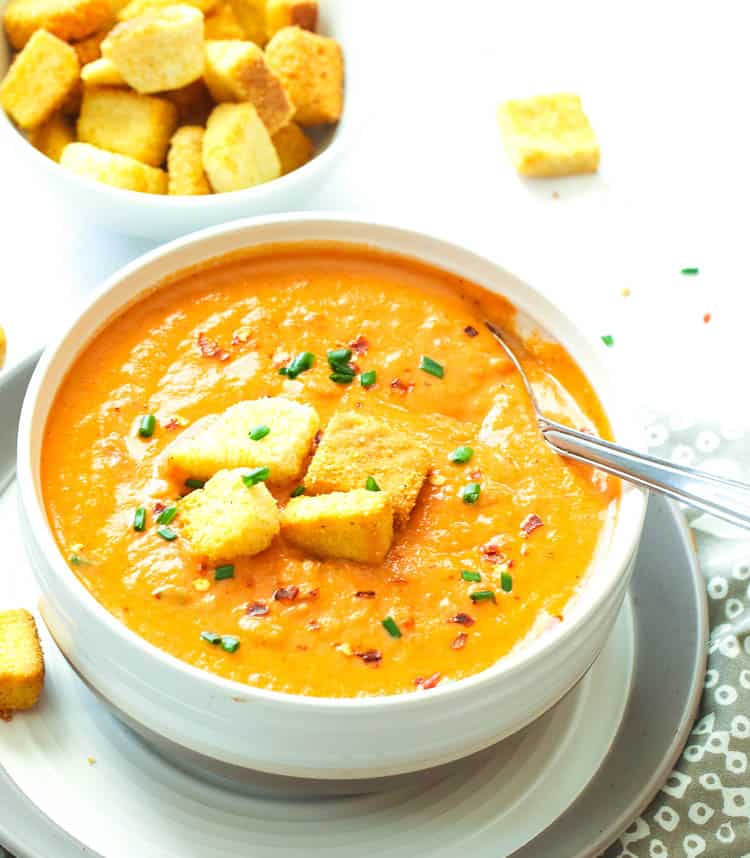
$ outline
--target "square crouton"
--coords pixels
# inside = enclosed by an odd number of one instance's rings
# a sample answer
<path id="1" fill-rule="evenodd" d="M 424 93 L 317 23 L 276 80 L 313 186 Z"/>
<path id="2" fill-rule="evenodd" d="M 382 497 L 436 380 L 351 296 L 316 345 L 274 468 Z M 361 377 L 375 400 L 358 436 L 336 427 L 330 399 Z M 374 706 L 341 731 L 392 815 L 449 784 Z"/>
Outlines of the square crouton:
<path id="1" fill-rule="evenodd" d="M 81 80 L 88 86 L 125 86 L 126 83 L 114 64 L 108 59 L 103 57 L 86 64 L 81 70 Z"/>
<path id="2" fill-rule="evenodd" d="M 212 561 L 256 554 L 266 549 L 279 532 L 279 511 L 275 500 L 265 485 L 261 483 L 248 487 L 241 478 L 248 472 L 244 469 L 220 470 L 205 484 L 204 488 L 193 491 L 179 502 L 177 520 L 196 554 L 206 557 Z"/>
<path id="3" fill-rule="evenodd" d="M 262 49 L 252 41 L 222 40 L 205 42 L 205 65 L 204 80 L 216 102 L 231 102 L 248 101 L 254 105 L 270 134 L 274 134 L 291 120 L 294 108 L 278 77 L 268 67 Z"/>
<path id="4" fill-rule="evenodd" d="M 158 194 L 167 194 L 167 175 L 165 171 L 147 165 L 130 157 L 110 152 L 88 144 L 75 142 L 65 147 L 60 158 L 60 164 L 78 175 L 98 181 L 111 186 L 127 190 Z"/>
<path id="5" fill-rule="evenodd" d="M 266 27 L 268 39 L 272 37 L 277 32 L 287 26 L 296 26 L 314 32 L 317 26 L 318 12 L 318 5 L 317 0 L 267 0 L 266 9 Z"/>
<path id="6" fill-rule="evenodd" d="M 0 104 L 15 122 L 23 129 L 32 129 L 44 123 L 58 108 L 75 85 L 79 74 L 79 64 L 75 50 L 57 37 L 43 30 L 38 30 L 31 38 L 13 62 L 0 88 Z"/>
<path id="7" fill-rule="evenodd" d="M 516 170 L 522 175 L 534 177 L 548 177 L 597 172 L 601 153 L 595 134 L 583 109 L 579 97 L 572 94 L 558 94 L 508 101 L 498 109 L 498 122 L 505 148 Z"/>
<path id="8" fill-rule="evenodd" d="M 312 159 L 314 152 L 314 145 L 312 141 L 296 123 L 291 122 L 273 135 L 272 139 L 281 163 L 281 173 L 285 175 L 299 168 Z"/>
<path id="9" fill-rule="evenodd" d="M 266 28 L 266 0 L 229 0 L 232 10 L 244 33 L 243 38 L 248 39 L 263 47 L 267 39 Z"/>
<path id="10" fill-rule="evenodd" d="M 36 705 L 41 694 L 44 678 L 44 661 L 35 621 L 32 615 L 26 609 L 0 611 L 0 711 L 8 711 L 28 709 Z"/>
<path id="11" fill-rule="evenodd" d="M 124 155 L 152 166 L 159 166 L 164 162 L 168 145 L 177 123 L 177 111 L 173 104 L 168 100 L 114 88 L 86 88 L 77 125 L 78 139 L 83 142 Z"/>
<path id="12" fill-rule="evenodd" d="M 72 121 L 60 113 L 56 113 L 46 122 L 32 131 L 30 135 L 30 141 L 38 150 L 51 159 L 59 162 L 62 152 L 67 145 L 75 141 L 75 135 Z"/>
<path id="13" fill-rule="evenodd" d="M 101 44 L 102 56 L 112 61 L 129 86 L 138 92 L 146 94 L 181 88 L 200 78 L 204 67 L 204 33 L 203 14 L 195 7 L 182 4 L 150 11 L 117 25 Z"/>
<path id="14" fill-rule="evenodd" d="M 205 23 L 205 40 L 231 40 L 236 39 L 241 40 L 245 39 L 245 34 L 237 19 L 229 2 L 221 2 L 212 13 L 206 16 Z"/>
<path id="15" fill-rule="evenodd" d="M 383 492 L 390 495 L 397 527 L 405 525 L 414 506 L 430 465 L 430 454 L 408 433 L 380 419 L 351 412 L 339 412 L 332 417 L 323 433 L 322 440 L 312 460 L 304 481 L 308 493 L 316 495 L 337 491 L 349 491 L 366 487 L 368 477 L 372 477 Z"/>
<path id="16" fill-rule="evenodd" d="M 9 41 L 16 50 L 22 49 L 35 31 L 43 29 L 65 41 L 73 41 L 83 39 L 108 25 L 112 15 L 109 0 L 11 0 L 4 13 L 4 22 Z"/>
<path id="17" fill-rule="evenodd" d="M 177 130 L 172 138 L 167 158 L 168 180 L 168 194 L 173 195 L 195 195 L 210 194 L 211 190 L 203 169 L 202 152 L 204 129 L 199 126 L 183 126 Z"/>
<path id="18" fill-rule="evenodd" d="M 81 67 L 96 60 L 101 58 L 101 44 L 107 34 L 108 30 L 103 30 L 71 45 L 76 51 Z"/>
<path id="19" fill-rule="evenodd" d="M 131 0 L 117 12 L 117 20 L 122 22 L 130 20 L 144 13 L 157 10 L 176 5 L 188 5 L 200 10 L 203 14 L 207 14 L 213 10 L 217 5 L 218 0 Z"/>
<path id="20" fill-rule="evenodd" d="M 317 35 L 297 27 L 285 27 L 276 33 L 266 46 L 266 58 L 269 66 L 278 75 L 296 110 L 295 121 L 304 126 L 335 122 L 340 118 L 343 106 L 343 55 L 339 43 L 334 39 Z"/>
<path id="21" fill-rule="evenodd" d="M 168 458 L 170 466 L 179 468 L 191 477 L 205 479 L 222 469 L 244 467 L 268 467 L 270 471 L 268 482 L 273 485 L 283 484 L 299 477 L 319 425 L 318 413 L 311 406 L 281 397 L 267 397 L 237 403 L 208 423 L 205 430 L 191 437 L 179 438 L 170 446 Z M 252 440 L 250 433 L 259 427 L 267 427 L 270 431 L 258 440 Z"/>
<path id="22" fill-rule="evenodd" d="M 357 489 L 352 491 L 338 492 L 312 497 L 291 498 L 282 515 L 281 530 L 284 538 L 295 545 L 323 558 L 331 557 L 348 559 L 363 563 L 381 563 L 390 547 L 393 536 L 393 510 L 389 496 L 384 492 Z"/>
<path id="23" fill-rule="evenodd" d="M 166 98 L 177 107 L 179 125 L 198 125 L 205 126 L 209 116 L 215 105 L 213 100 L 203 80 L 199 79 L 184 87 L 162 93 L 162 97 Z"/>
<path id="24" fill-rule="evenodd" d="M 203 144 L 203 166 L 213 190 L 217 192 L 228 192 L 248 188 L 279 177 L 281 173 L 281 165 L 267 129 L 253 105 L 247 103 L 218 105 L 212 112 L 207 123 Z"/>

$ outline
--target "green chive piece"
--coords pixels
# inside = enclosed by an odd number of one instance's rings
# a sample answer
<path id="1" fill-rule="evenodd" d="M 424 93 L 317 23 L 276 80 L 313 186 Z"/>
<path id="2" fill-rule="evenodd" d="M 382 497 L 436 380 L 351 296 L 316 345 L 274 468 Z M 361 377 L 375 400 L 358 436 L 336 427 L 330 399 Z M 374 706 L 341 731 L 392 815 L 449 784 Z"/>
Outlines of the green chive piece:
<path id="1" fill-rule="evenodd" d="M 473 602 L 491 601 L 496 604 L 496 597 L 494 591 L 490 590 L 480 590 L 482 591 L 477 591 L 470 594 L 470 597 Z"/>
<path id="2" fill-rule="evenodd" d="M 382 625 L 391 637 L 396 638 L 401 638 L 402 634 L 398 626 L 395 621 L 392 617 L 389 616 L 382 620 Z"/>
<path id="3" fill-rule="evenodd" d="M 216 581 L 234 578 L 234 574 L 235 568 L 233 564 L 228 564 L 220 566 L 215 569 L 214 577 Z"/>
<path id="4" fill-rule="evenodd" d="M 681 268 L 681 274 L 687 276 L 694 276 L 699 274 L 699 268 L 694 267 Z"/>
<path id="5" fill-rule="evenodd" d="M 133 528 L 136 532 L 141 532 L 145 530 L 146 522 L 146 509 L 143 507 L 138 507 L 134 513 Z"/>
<path id="6" fill-rule="evenodd" d="M 375 370 L 370 370 L 363 372 L 360 376 L 360 383 L 363 388 L 368 388 L 372 386 L 376 383 L 377 379 L 377 374 Z"/>
<path id="7" fill-rule="evenodd" d="M 481 492 L 481 483 L 473 482 L 462 487 L 459 494 L 464 503 L 471 504 L 475 504 L 479 499 Z"/>
<path id="8" fill-rule="evenodd" d="M 365 488 L 370 491 L 380 491 L 381 489 L 376 481 L 373 476 L 368 476 L 366 482 Z"/>
<path id="9" fill-rule="evenodd" d="M 75 553 L 69 556 L 69 561 L 73 566 L 91 565 L 92 561 L 89 560 Z"/>
<path id="10" fill-rule="evenodd" d="M 609 335 L 602 335 L 601 340 L 606 346 L 611 347 L 614 345 L 614 340 L 613 336 Z"/>
<path id="11" fill-rule="evenodd" d="M 329 365 L 335 370 L 342 365 L 347 366 L 352 356 L 352 351 L 349 349 L 343 348 L 341 349 L 331 350 L 327 352 L 327 357 Z"/>
<path id="12" fill-rule="evenodd" d="M 465 581 L 479 583 L 477 582 L 481 582 L 481 575 L 479 572 L 468 570 L 461 570 L 461 576 Z"/>
<path id="13" fill-rule="evenodd" d="M 168 506 L 160 512 L 156 520 L 158 524 L 162 524 L 167 525 L 171 523 L 175 517 L 177 513 L 177 506 Z"/>
<path id="14" fill-rule="evenodd" d="M 201 639 L 211 644 L 215 645 L 220 643 L 222 638 L 221 635 L 212 632 L 204 631 L 199 635 Z"/>
<path id="15" fill-rule="evenodd" d="M 450 453 L 448 457 L 450 461 L 459 464 L 463 464 L 468 462 L 472 458 L 474 451 L 472 447 L 464 445 L 458 447 Z"/>
<path id="16" fill-rule="evenodd" d="M 249 488 L 268 479 L 271 470 L 265 466 L 261 467 L 258 467 L 251 470 L 246 474 L 242 475 L 242 482 Z"/>
<path id="17" fill-rule="evenodd" d="M 330 380 L 334 381 L 335 383 L 342 384 L 351 384 L 354 379 L 354 373 L 349 374 L 344 372 L 336 371 L 329 376 Z"/>
<path id="18" fill-rule="evenodd" d="M 300 374 L 312 368 L 315 360 L 313 353 L 309 352 L 303 352 L 294 357 L 287 367 L 283 367 L 279 372 L 291 379 L 295 379 Z"/>
<path id="19" fill-rule="evenodd" d="M 170 542 L 175 540 L 177 537 L 177 533 L 173 530 L 166 526 L 158 528 L 157 534 L 165 540 Z"/>
<path id="20" fill-rule="evenodd" d="M 267 436 L 271 432 L 270 428 L 266 425 L 261 424 L 253 429 L 249 433 L 249 437 L 251 440 L 258 441 Z"/>
<path id="21" fill-rule="evenodd" d="M 513 582 L 511 574 L 507 572 L 501 572 L 501 587 L 504 592 L 511 592 L 513 587 Z"/>
<path id="22" fill-rule="evenodd" d="M 138 433 L 140 437 L 147 438 L 151 437 L 153 435 L 156 425 L 156 419 L 154 415 L 150 414 L 142 417 L 139 426 Z"/>
<path id="23" fill-rule="evenodd" d="M 306 490 L 304 485 L 300 484 L 292 491 L 290 497 L 295 498 L 300 496 L 304 494 Z"/>
<path id="24" fill-rule="evenodd" d="M 204 487 L 206 481 L 196 478 L 187 478 L 184 483 L 185 486 L 191 489 L 200 489 Z"/>
<path id="25" fill-rule="evenodd" d="M 231 635 L 223 635 L 221 638 L 221 648 L 228 653 L 232 653 L 236 652 L 240 645 L 240 639 Z"/>
<path id="26" fill-rule="evenodd" d="M 420 361 L 419 368 L 428 373 L 439 378 L 444 378 L 444 370 L 443 366 L 428 356 L 423 355 Z"/>

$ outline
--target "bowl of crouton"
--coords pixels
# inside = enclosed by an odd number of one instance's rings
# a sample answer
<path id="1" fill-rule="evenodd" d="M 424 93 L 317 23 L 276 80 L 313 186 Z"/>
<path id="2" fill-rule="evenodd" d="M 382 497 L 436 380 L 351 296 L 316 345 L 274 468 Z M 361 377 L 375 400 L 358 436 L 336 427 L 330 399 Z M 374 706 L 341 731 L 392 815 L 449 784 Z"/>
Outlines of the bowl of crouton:
<path id="1" fill-rule="evenodd" d="M 557 616 L 541 617 L 507 654 L 454 678 L 399 659 L 414 642 L 413 659 L 458 666 L 462 658 L 480 658 L 495 616 L 501 628 L 522 595 L 523 566 L 543 561 L 560 531 L 553 498 L 541 517 L 511 510 L 505 488 L 487 477 L 496 466 L 514 480 L 514 463 L 485 456 L 479 435 L 473 447 L 457 446 L 467 429 L 449 413 L 451 401 L 481 398 L 489 372 L 507 399 L 509 372 L 479 327 L 449 312 L 442 329 L 429 309 L 421 334 L 431 353 L 409 374 L 378 363 L 370 334 L 327 354 L 278 352 L 279 336 L 309 337 L 310 278 L 338 277 L 342 303 L 363 299 L 343 282 L 342 263 L 301 270 L 279 265 L 280 248 L 340 246 L 434 268 L 468 287 L 473 283 L 500 306 L 513 307 L 530 332 L 543 332 L 577 362 L 617 439 L 632 444 L 638 436 L 598 349 L 550 301 L 491 261 L 434 236 L 344 216 L 308 213 L 259 217 L 204 230 L 157 248 L 110 277 L 50 343 L 30 383 L 20 423 L 17 462 L 22 531 L 40 590 L 41 616 L 68 661 L 115 713 L 159 750 L 193 769 L 245 780 L 253 772 L 346 784 L 349 791 L 365 790 L 373 779 L 427 770 L 486 748 L 538 718 L 582 678 L 603 647 L 625 596 L 645 515 L 646 495 L 636 489 L 615 489 L 583 474 L 579 489 L 594 504 L 587 515 L 596 531 L 576 589 Z M 513 514 L 506 542 L 482 545 L 477 570 L 447 576 L 419 555 L 407 571 L 405 533 L 419 540 L 434 532 L 429 516 L 443 514 L 438 548 L 495 515 Z M 433 643 L 422 646 L 408 615 L 399 613 L 416 574 L 426 574 L 422 601 L 435 603 Z M 388 420 L 406 420 L 407 403 L 430 400 L 429 436 L 446 447 L 440 455 L 414 443 L 421 428 L 392 430 Z M 381 307 L 363 303 L 362 319 L 380 319 L 396 361 L 413 332 L 391 325 L 398 299 Z M 100 464 L 77 503 L 68 500 L 85 469 L 68 463 L 72 448 L 98 452 Z M 182 404 L 160 414 L 138 386 L 151 371 Z M 222 286 L 245 289 L 240 326 L 217 333 L 237 304 L 213 305 Z M 128 475 L 143 465 L 143 491 L 171 491 L 178 499 L 155 504 L 127 488 Z M 316 619 L 327 599 L 343 599 L 339 623 L 330 629 Z M 337 632 L 365 622 L 370 647 L 347 646 Z M 106 407 L 75 394 L 76 376 L 100 387 Z M 91 540 L 97 528 L 107 544 L 124 546 L 107 567 Z M 200 420 L 201 409 L 210 390 L 221 390 L 223 414 Z M 125 506 L 97 521 L 95 491 Z M 149 463 L 150 450 L 174 470 L 171 490 Z M 261 311 L 253 289 L 263 289 L 282 315 L 273 319 Z M 196 372 L 192 376 L 163 349 L 170 337 Z M 202 299 L 185 280 L 217 271 Z M 268 261 L 240 270 L 231 268 L 243 254 L 258 252 Z M 386 586 L 392 589 L 395 609 L 383 619 L 378 602 Z M 128 589 L 106 608 L 102 593 L 125 580 Z M 55 527 L 69 515 L 75 533 L 62 545 Z M 173 328 L 191 315 L 201 317 L 188 337 Z M 298 662 L 297 686 L 274 684 Z M 340 315 L 325 311 L 316 323 L 338 329 Z M 457 352 L 446 370 L 440 362 L 451 336 Z M 284 650 L 284 617 L 300 626 Z M 466 567 L 468 554 L 451 551 L 444 562 Z M 409 682 L 384 689 L 391 668 Z M 343 575 L 336 588 L 319 582 L 313 575 Z M 242 609 L 222 611 L 222 595 L 240 600 Z M 585 535 L 577 518 L 568 555 Z M 142 316 L 107 335 L 135 307 Z M 295 563 L 295 578 L 278 578 L 283 563 Z M 462 360 L 468 349 L 486 349 L 481 360 Z M 173 564 L 187 562 L 175 589 Z M 113 365 L 122 383 L 103 382 Z M 566 508 L 572 505 L 570 474 L 566 473 Z M 251 383 L 263 398 L 245 403 Z M 146 322 L 153 311 L 166 321 L 159 327 Z M 447 587 L 456 587 L 462 601 L 450 603 Z M 160 337 L 156 351 L 144 351 L 145 341 Z M 135 589 L 163 576 L 156 590 Z M 185 312 L 174 312 L 166 301 L 184 302 Z M 201 551 L 182 555 L 186 539 Z M 395 275 L 394 296 L 408 287 Z M 514 566 L 504 554 L 518 545 Z M 465 393 L 475 371 L 478 386 Z"/>
<path id="2" fill-rule="evenodd" d="M 352 10 L 336 0 L 319 5 L 316 0 L 106 0 L 8 0 L 3 12 L 5 38 L 0 41 L 0 129 L 11 150 L 52 183 L 60 194 L 95 220 L 118 231 L 160 240 L 244 216 L 301 208 L 343 149 L 351 126 L 344 104 L 344 50 Z"/>

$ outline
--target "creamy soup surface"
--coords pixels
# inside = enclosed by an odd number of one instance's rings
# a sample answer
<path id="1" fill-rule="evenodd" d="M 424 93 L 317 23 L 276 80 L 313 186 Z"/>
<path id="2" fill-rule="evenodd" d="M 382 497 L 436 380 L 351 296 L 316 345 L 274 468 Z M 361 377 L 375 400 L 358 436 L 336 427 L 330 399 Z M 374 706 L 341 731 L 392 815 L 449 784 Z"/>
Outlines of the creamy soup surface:
<path id="1" fill-rule="evenodd" d="M 174 278 L 115 318 L 84 348 L 61 387 L 46 426 L 42 463 L 45 506 L 59 546 L 83 585 L 119 620 L 157 647 L 193 665 L 232 680 L 278 691 L 320 696 L 380 695 L 428 689 L 487 669 L 532 632 L 558 619 L 586 572 L 616 508 L 618 488 L 602 474 L 558 457 L 543 443 L 519 377 L 483 325 L 484 318 L 512 328 L 515 311 L 505 300 L 464 280 L 402 258 L 344 245 L 283 246 L 232 256 Z M 215 580 L 215 564 L 196 554 L 181 529 L 178 499 L 191 489 L 166 466 L 165 448 L 203 416 L 218 413 L 240 401 L 280 395 L 312 405 L 320 416 L 322 433 L 333 413 L 343 410 L 383 417 L 403 427 L 430 451 L 431 467 L 407 524 L 397 530 L 386 560 L 375 565 L 315 557 L 277 537 L 260 555 L 232 558 L 234 578 Z M 609 428 L 599 402 L 579 368 L 560 346 L 531 340 L 525 364 L 549 416 L 607 437 Z M 357 375 L 351 385 L 332 382 L 326 351 L 350 347 Z M 278 372 L 303 350 L 316 355 L 313 367 L 292 380 Z M 169 526 L 177 536 L 170 542 L 158 535 L 157 515 L 177 500 L 178 513 Z M 297 480 L 271 489 L 281 508 L 304 478 L 304 467 Z M 240 643 L 231 653 L 204 638 L 201 633 L 235 636 Z M 443 366 L 442 378 L 418 368 L 424 355 Z M 144 414 L 155 416 L 154 434 L 144 439 L 138 432 Z M 474 450 L 468 462 L 452 462 L 448 456 L 462 445 Z M 479 498 L 467 503 L 461 489 L 472 482 L 480 485 Z M 145 529 L 134 530 L 134 510 L 146 508 Z M 375 369 L 376 384 L 363 388 L 358 374 Z M 382 623 L 391 617 L 401 635 L 395 638 Z"/>

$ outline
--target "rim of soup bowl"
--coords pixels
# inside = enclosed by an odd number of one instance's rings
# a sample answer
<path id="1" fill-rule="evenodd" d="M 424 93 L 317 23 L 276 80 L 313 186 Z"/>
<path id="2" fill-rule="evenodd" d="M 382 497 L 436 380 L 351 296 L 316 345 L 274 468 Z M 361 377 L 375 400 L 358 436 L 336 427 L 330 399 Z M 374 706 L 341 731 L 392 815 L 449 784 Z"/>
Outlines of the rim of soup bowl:
<path id="1" fill-rule="evenodd" d="M 476 275 L 460 274 L 472 262 L 502 278 L 510 279 L 524 295 L 511 297 L 479 280 L 481 286 L 502 295 L 564 346 L 581 368 L 597 394 L 617 438 L 632 443 L 641 436 L 627 412 L 605 388 L 591 379 L 588 369 L 598 363 L 603 372 L 603 361 L 596 356 L 593 341 L 546 297 L 494 261 L 436 235 L 396 225 L 391 222 L 342 213 L 304 212 L 248 218 L 194 232 L 143 254 L 108 277 L 65 322 L 45 350 L 31 380 L 19 422 L 17 476 L 21 499 L 33 536 L 56 577 L 94 620 L 166 671 L 174 672 L 245 701 L 294 705 L 310 711 L 368 711 L 431 706 L 473 695 L 490 683 L 507 681 L 541 662 L 560 642 L 582 634 L 589 618 L 601 610 L 627 569 L 639 542 L 647 505 L 647 492 L 627 486 L 619 505 L 605 559 L 567 604 L 564 620 L 521 649 L 516 649 L 486 669 L 465 678 L 445 682 L 426 693 L 415 691 L 356 697 L 324 697 L 276 691 L 226 679 L 192 665 L 156 647 L 119 621 L 90 593 L 67 564 L 52 534 L 41 495 L 39 471 L 42 441 L 36 458 L 32 460 L 34 432 L 42 432 L 60 383 L 48 382 L 48 374 L 62 361 L 66 372 L 99 330 L 150 290 L 142 286 L 136 295 L 121 295 L 115 308 L 93 325 L 89 317 L 96 314 L 100 304 L 127 279 L 160 261 L 180 259 L 152 279 L 151 288 L 166 277 L 213 258 L 218 258 L 246 247 L 315 242 L 330 242 L 368 247 L 421 261 L 476 282 Z M 317 228 L 341 232 L 341 236 L 251 239 L 254 232 L 285 227 L 311 232 Z M 241 238 L 236 248 L 203 251 L 199 259 L 180 260 L 188 249 L 197 250 L 227 236 Z M 453 262 L 437 263 L 418 249 L 409 250 L 406 245 L 426 244 Z M 59 353 L 75 339 L 79 343 L 65 359 Z M 585 367 L 576 357 L 583 352 L 589 358 Z"/>

